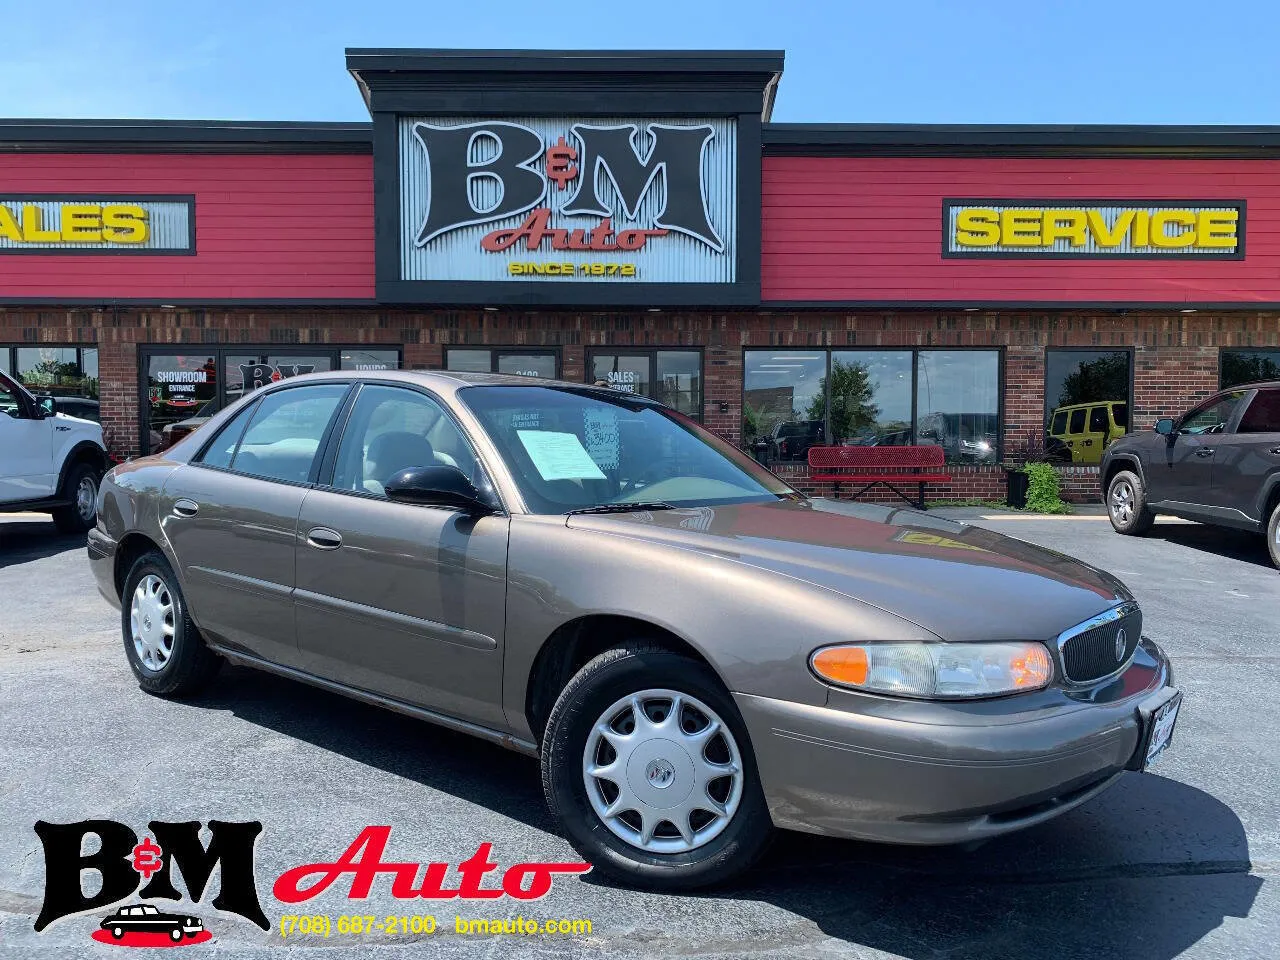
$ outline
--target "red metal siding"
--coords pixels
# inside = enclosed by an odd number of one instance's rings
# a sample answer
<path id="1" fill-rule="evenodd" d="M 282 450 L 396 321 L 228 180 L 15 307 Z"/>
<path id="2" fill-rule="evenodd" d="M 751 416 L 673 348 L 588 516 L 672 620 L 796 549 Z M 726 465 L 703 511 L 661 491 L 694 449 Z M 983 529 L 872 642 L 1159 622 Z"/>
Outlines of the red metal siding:
<path id="1" fill-rule="evenodd" d="M 847 158 L 765 157 L 763 164 L 762 296 L 765 301 L 1021 302 L 1280 303 L 1280 161 L 1250 160 Z M 941 255 L 943 198 L 1247 200 L 1245 260 L 1212 262 L 1129 260 L 944 260 Z"/>
<path id="2" fill-rule="evenodd" d="M 374 297 L 374 248 L 372 161 L 369 155 L 184 155 L 0 154 L 0 193 L 83 193 L 194 194 L 196 198 L 196 256 L 141 255 L 0 255 L 0 299 L 18 299 L 331 300 Z"/>

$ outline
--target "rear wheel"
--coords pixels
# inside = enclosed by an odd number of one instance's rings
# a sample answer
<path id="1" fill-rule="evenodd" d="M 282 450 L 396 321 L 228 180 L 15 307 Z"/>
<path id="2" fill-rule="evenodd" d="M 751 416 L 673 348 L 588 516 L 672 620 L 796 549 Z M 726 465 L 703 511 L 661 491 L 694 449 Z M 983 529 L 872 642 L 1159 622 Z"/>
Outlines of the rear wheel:
<path id="1" fill-rule="evenodd" d="M 1269 552 L 1272 562 L 1276 567 L 1280 568 L 1280 502 L 1277 502 L 1272 510 L 1266 533 Z"/>
<path id="2" fill-rule="evenodd" d="M 159 696 L 178 698 L 194 694 L 210 680 L 220 667 L 222 659 L 209 650 L 188 614 L 181 588 L 166 558 L 159 551 L 150 551 L 137 560 L 126 579 L 121 606 L 124 647 L 130 666 L 143 689 Z"/>
<path id="3" fill-rule="evenodd" d="M 1112 526 L 1119 533 L 1127 535 L 1140 535 L 1148 531 L 1154 522 L 1154 514 L 1147 508 L 1145 490 L 1141 478 L 1134 472 L 1126 470 L 1117 473 L 1110 482 L 1107 493 L 1107 509 Z"/>
<path id="4" fill-rule="evenodd" d="M 93 466 L 87 463 L 73 465 L 65 479 L 64 494 L 71 502 L 65 506 L 56 508 L 52 513 L 53 520 L 59 532 L 67 534 L 84 533 L 94 526 L 96 519 L 96 503 L 98 491 L 98 475 Z"/>
<path id="5" fill-rule="evenodd" d="M 722 882 L 748 868 L 762 852 L 772 834 L 770 821 L 747 734 L 734 703 L 714 673 L 701 662 L 639 640 L 608 650 L 585 665 L 564 689 L 551 712 L 542 746 L 543 783 L 550 809 L 577 850 L 604 875 L 625 883 L 657 889 L 681 890 Z"/>

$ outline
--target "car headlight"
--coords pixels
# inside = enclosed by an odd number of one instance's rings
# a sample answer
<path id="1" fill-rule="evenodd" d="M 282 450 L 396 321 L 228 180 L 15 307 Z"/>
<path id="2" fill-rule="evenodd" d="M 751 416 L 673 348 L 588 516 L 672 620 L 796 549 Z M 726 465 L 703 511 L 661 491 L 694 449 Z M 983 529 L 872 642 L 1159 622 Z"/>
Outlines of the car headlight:
<path id="1" fill-rule="evenodd" d="M 1043 689 L 1053 678 L 1053 664 L 1046 646 L 1033 642 L 973 643 L 907 643 L 866 643 L 829 646 L 816 650 L 810 657 L 811 670 L 822 680 L 845 687 L 882 694 L 931 699 L 953 699 L 991 696 Z"/>

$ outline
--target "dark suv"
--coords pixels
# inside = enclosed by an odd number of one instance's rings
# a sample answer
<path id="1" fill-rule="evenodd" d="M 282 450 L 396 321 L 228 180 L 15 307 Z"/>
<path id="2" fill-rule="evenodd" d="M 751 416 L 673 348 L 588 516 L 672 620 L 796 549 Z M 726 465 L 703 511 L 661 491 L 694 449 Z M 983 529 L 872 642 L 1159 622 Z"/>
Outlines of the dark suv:
<path id="1" fill-rule="evenodd" d="M 1177 419 L 1158 419 L 1151 433 L 1131 434 L 1116 441 L 1106 451 L 1101 462 L 1101 479 L 1112 526 L 1122 534 L 1143 534 L 1151 525 L 1156 514 L 1165 513 L 1207 523 L 1265 533 L 1272 561 L 1280 567 L 1280 381 L 1235 386 L 1212 396 Z"/>

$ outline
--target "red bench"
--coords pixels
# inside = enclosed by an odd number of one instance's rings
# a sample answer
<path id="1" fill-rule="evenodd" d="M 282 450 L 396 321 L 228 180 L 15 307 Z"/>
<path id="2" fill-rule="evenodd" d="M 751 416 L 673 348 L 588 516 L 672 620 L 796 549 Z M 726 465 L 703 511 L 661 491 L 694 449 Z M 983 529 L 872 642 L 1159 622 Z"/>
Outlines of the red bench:
<path id="1" fill-rule="evenodd" d="M 807 451 L 811 482 L 834 483 L 837 497 L 840 483 L 865 484 L 853 496 L 853 500 L 878 484 L 883 484 L 908 503 L 913 503 L 894 483 L 914 483 L 918 485 L 918 497 L 913 505 L 923 510 L 925 484 L 950 482 L 952 477 L 939 469 L 945 465 L 945 449 L 937 445 L 917 446 L 814 446 Z"/>

